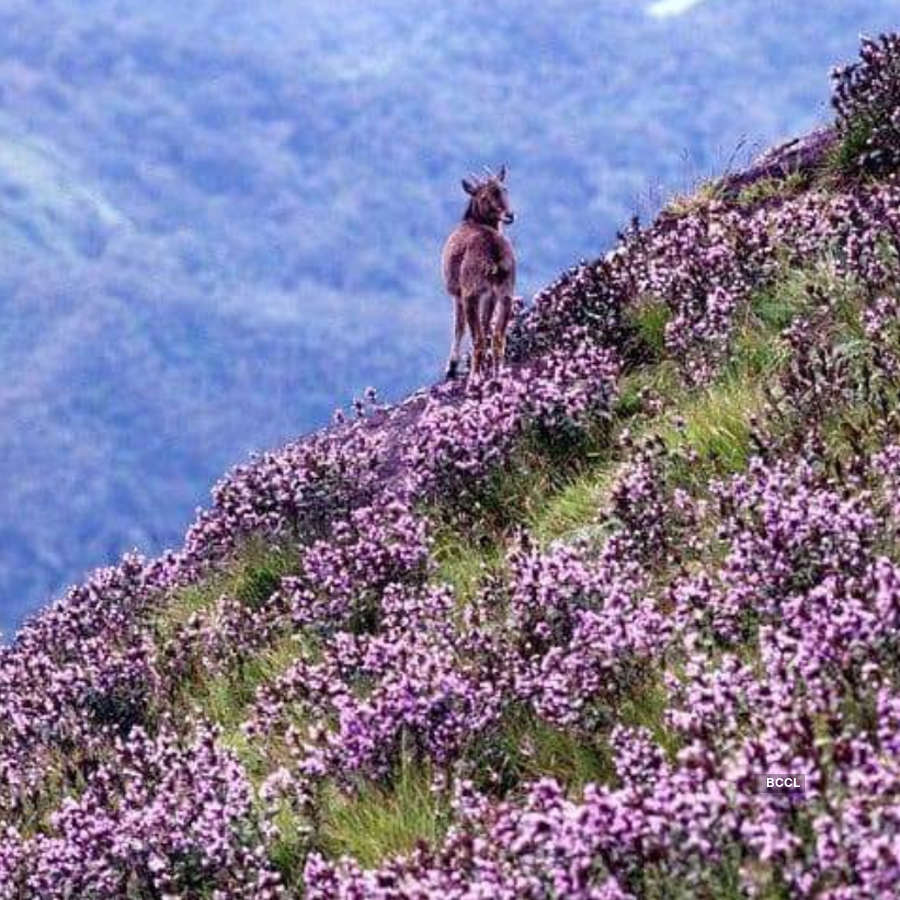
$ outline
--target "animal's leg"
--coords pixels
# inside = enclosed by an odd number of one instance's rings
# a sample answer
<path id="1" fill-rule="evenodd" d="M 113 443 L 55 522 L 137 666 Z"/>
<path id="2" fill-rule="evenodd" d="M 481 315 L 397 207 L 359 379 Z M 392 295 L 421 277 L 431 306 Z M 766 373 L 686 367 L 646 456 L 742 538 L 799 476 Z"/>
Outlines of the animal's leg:
<path id="1" fill-rule="evenodd" d="M 478 375 L 482 366 L 485 339 L 481 325 L 480 310 L 480 298 L 478 294 L 471 294 L 464 298 L 466 318 L 472 338 L 473 347 L 472 360 L 468 376 L 467 383 L 472 382 Z"/>
<path id="2" fill-rule="evenodd" d="M 460 347 L 465 332 L 466 318 L 461 296 L 454 295 L 454 316 L 451 339 L 451 350 L 445 375 L 446 379 L 454 379 L 458 373 Z"/>
<path id="3" fill-rule="evenodd" d="M 496 317 L 493 324 L 492 341 L 492 351 L 494 374 L 498 375 L 503 365 L 505 357 L 506 334 L 512 314 L 513 298 L 508 295 L 503 295 L 497 304 Z"/>
<path id="4" fill-rule="evenodd" d="M 492 349 L 490 345 L 490 338 L 492 322 L 497 302 L 496 296 L 492 291 L 484 293 L 481 298 L 479 311 L 484 350 L 485 353 Z M 495 371 L 495 365 L 492 360 L 491 367 Z M 482 359 L 482 364 L 486 363 L 486 360 Z"/>

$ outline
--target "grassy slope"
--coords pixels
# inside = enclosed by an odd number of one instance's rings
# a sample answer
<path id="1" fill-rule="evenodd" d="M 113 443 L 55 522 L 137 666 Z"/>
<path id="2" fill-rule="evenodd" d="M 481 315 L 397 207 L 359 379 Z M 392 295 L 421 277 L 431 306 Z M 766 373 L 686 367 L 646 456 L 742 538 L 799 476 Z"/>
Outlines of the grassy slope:
<path id="1" fill-rule="evenodd" d="M 645 363 L 624 374 L 613 423 L 599 423 L 576 450 L 522 446 L 512 464 L 494 480 L 478 520 L 462 529 L 440 509 L 428 511 L 436 524 L 435 580 L 453 585 L 461 604 L 491 575 L 502 571 L 506 551 L 517 529 L 527 529 L 540 545 L 580 538 L 602 539 L 602 510 L 624 459 L 626 442 L 654 439 L 663 449 L 668 482 L 698 497 L 707 493 L 709 480 L 742 470 L 752 454 L 754 428 L 787 433 L 798 424 L 772 407 L 778 379 L 789 364 L 790 352 L 779 332 L 810 303 L 811 287 L 837 300 L 830 326 L 836 352 L 852 355 L 861 334 L 853 285 L 836 280 L 825 260 L 813 270 L 785 269 L 772 287 L 755 295 L 742 317 L 730 359 L 715 382 L 701 390 L 684 387 L 664 349 L 665 310 L 652 304 L 636 305 L 632 317 Z M 350 854 L 367 867 L 412 847 L 418 839 L 438 840 L 447 824 L 447 809 L 428 790 L 430 771 L 407 761 L 390 786 L 363 783 L 353 798 L 331 791 L 323 795 L 315 843 L 331 855 Z M 523 713 L 509 716 L 502 733 L 491 745 L 511 786 L 547 774 L 563 780 L 575 794 L 587 781 L 613 778 L 604 728 L 591 735 L 565 733 Z M 296 641 L 285 639 L 223 675 L 212 677 L 197 671 L 184 682 L 174 708 L 197 708 L 224 728 L 223 740 L 235 749 L 257 783 L 279 765 L 277 747 L 265 754 L 246 740 L 239 730 L 257 686 L 284 670 L 298 652 Z M 222 592 L 253 604 L 276 587 L 280 575 L 292 572 L 292 553 L 252 543 L 217 579 L 178 594 L 155 626 L 160 642 L 186 622 L 193 612 L 211 608 Z M 652 672 L 614 710 L 617 721 L 648 726 L 666 750 L 677 750 L 663 725 L 662 672 Z M 274 856 L 290 880 L 298 878 L 308 837 L 303 824 L 286 808 L 279 824 L 281 839 Z M 833 411 L 827 433 L 835 458 L 845 453 L 842 422 L 858 423 L 866 410 L 855 407 Z M 680 886 L 655 884 L 650 873 L 644 888 L 646 896 L 676 896 Z M 718 896 L 727 896 L 733 873 L 713 873 Z M 767 184 L 744 197 L 745 203 L 772 196 L 778 185 Z M 674 573 L 675 561 L 660 561 L 656 577 L 665 584 Z M 718 545 L 711 534 L 701 553 L 715 555 Z M 771 896 L 779 896 L 776 877 L 768 877 Z M 797 185 L 788 180 L 783 187 L 793 194 Z"/>

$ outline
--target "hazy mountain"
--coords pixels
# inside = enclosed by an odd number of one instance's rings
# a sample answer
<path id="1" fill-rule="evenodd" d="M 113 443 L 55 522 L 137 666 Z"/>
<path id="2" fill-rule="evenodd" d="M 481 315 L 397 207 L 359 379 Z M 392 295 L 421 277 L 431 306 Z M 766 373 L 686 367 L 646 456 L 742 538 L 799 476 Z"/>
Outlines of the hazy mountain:
<path id="1" fill-rule="evenodd" d="M 8 0 L 0 11 L 0 232 L 5 264 L 0 275 L 0 415 L 0 475 L 0 626 L 9 628 L 29 609 L 133 545 L 150 554 L 175 543 L 214 480 L 232 463 L 324 423 L 333 408 L 372 383 L 389 399 L 439 375 L 447 347 L 448 307 L 437 272 L 441 242 L 462 208 L 459 176 L 484 164 L 508 162 L 523 293 L 531 293 L 578 257 L 600 254 L 632 211 L 651 213 L 666 195 L 828 117 L 829 66 L 855 56 L 859 33 L 896 25 L 895 3 L 852 0 L 817 4 L 665 0 L 652 4 L 575 2 L 414 4 L 397 2 L 273 2 L 257 5 L 199 0 L 189 5 L 161 0 Z"/>

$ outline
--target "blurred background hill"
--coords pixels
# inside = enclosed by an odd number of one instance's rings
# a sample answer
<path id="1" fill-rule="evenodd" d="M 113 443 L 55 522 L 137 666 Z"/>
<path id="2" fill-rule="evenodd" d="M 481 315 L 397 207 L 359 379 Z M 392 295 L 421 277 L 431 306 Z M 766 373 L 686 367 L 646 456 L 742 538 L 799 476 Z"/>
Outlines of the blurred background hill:
<path id="1" fill-rule="evenodd" d="M 828 66 L 856 55 L 859 35 L 897 26 L 895 3 L 843 0 L 823 3 L 665 0 L 650 2 L 441 3 L 273 0 L 261 5 L 211 0 L 7 0 L 0 11 L 0 349 L 0 628 L 8 632 L 27 612 L 133 546 L 150 555 L 177 543 L 212 484 L 230 465 L 326 423 L 333 408 L 373 384 L 388 401 L 440 376 L 447 348 L 449 311 L 437 268 L 441 244 L 464 206 L 458 179 L 469 170 L 506 161 L 517 222 L 511 230 L 520 259 L 520 291 L 528 296 L 580 257 L 598 256 L 633 212 L 650 217 L 668 196 L 830 118 Z"/>

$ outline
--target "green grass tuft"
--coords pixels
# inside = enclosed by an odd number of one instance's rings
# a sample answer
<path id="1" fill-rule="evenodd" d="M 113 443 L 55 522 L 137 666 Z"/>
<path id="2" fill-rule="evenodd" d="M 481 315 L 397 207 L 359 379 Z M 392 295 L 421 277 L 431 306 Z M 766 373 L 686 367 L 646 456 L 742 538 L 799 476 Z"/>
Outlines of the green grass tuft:
<path id="1" fill-rule="evenodd" d="M 682 740 L 665 725 L 664 716 L 667 706 L 668 695 L 661 677 L 655 672 L 639 687 L 632 690 L 622 703 L 618 712 L 618 718 L 623 724 L 647 729 L 652 735 L 657 744 L 664 750 L 670 760 L 674 760 L 677 753 L 682 747 Z"/>
<path id="2" fill-rule="evenodd" d="M 295 546 L 269 542 L 258 536 L 250 536 L 236 551 L 232 559 L 220 570 L 211 574 L 200 582 L 177 590 L 157 616 L 153 624 L 159 647 L 172 636 L 196 613 L 211 609 L 222 594 L 227 594 L 254 608 L 262 604 L 278 586 L 282 575 L 297 574 L 300 554 Z"/>
<path id="3" fill-rule="evenodd" d="M 720 178 L 710 178 L 700 182 L 692 194 L 684 195 L 677 195 L 670 200 L 665 207 L 665 211 L 672 215 L 679 216 L 686 215 L 697 212 L 722 199 L 724 195 L 724 181 Z"/>
<path id="4" fill-rule="evenodd" d="M 769 199 L 777 197 L 790 197 L 803 190 L 807 183 L 808 177 L 799 172 L 792 172 L 781 178 L 771 177 L 762 178 L 742 189 L 736 198 L 736 202 L 743 206 L 752 206 Z"/>
<path id="5" fill-rule="evenodd" d="M 434 581 L 448 584 L 452 587 L 457 598 L 462 602 L 473 597 L 487 572 L 499 570 L 503 560 L 503 547 L 496 542 L 488 539 L 479 540 L 465 532 L 461 532 L 445 527 L 438 534 L 432 549 L 432 558 L 438 563 Z"/>
<path id="6" fill-rule="evenodd" d="M 583 473 L 550 499 L 541 511 L 529 520 L 528 529 L 540 544 L 544 545 L 556 539 L 578 537 L 580 533 L 588 537 L 593 531 L 593 521 L 602 505 L 605 490 L 612 482 L 612 467 L 600 465 Z"/>
<path id="7" fill-rule="evenodd" d="M 660 360 L 665 355 L 665 328 L 670 316 L 670 310 L 666 304 L 649 296 L 638 302 L 629 309 L 627 316 L 635 330 L 638 338 L 649 353 L 652 360 Z"/>
<path id="8" fill-rule="evenodd" d="M 873 123 L 865 118 L 859 118 L 845 129 L 845 133 L 828 154 L 826 161 L 826 171 L 834 175 L 845 176 L 858 174 L 860 159 L 869 148 L 868 143 L 872 133 Z"/>
<path id="9" fill-rule="evenodd" d="M 587 783 L 608 783 L 614 778 L 614 766 L 604 731 L 577 732 L 557 727 L 541 719 L 525 705 L 517 705 L 505 711 L 501 720 L 492 728 L 474 738 L 466 753 L 466 759 L 474 781 L 479 788 L 496 796 L 505 796 L 519 789 L 522 784 L 545 777 L 555 778 L 573 795 L 579 794 Z"/>
<path id="10" fill-rule="evenodd" d="M 299 657 L 309 652 L 310 644 L 299 634 L 286 634 L 274 644 L 259 651 L 247 659 L 241 661 L 226 672 L 218 673 L 186 682 L 181 702 L 187 706 L 199 709 L 204 717 L 222 726 L 227 732 L 235 729 L 245 718 L 259 686 L 278 677 Z"/>
<path id="11" fill-rule="evenodd" d="M 669 426 L 660 434 L 670 451 L 683 451 L 689 448 L 697 454 L 702 467 L 692 470 L 692 466 L 686 464 L 679 480 L 686 484 L 705 479 L 709 472 L 704 464 L 711 466 L 718 474 L 739 472 L 745 468 L 751 454 L 751 418 L 761 412 L 765 398 L 760 385 L 747 378 L 735 378 L 702 391 L 680 406 L 678 412 L 684 423 L 683 427 Z"/>
<path id="12" fill-rule="evenodd" d="M 393 856 L 410 852 L 420 840 L 435 846 L 442 838 L 447 828 L 448 810 L 446 799 L 431 790 L 431 771 L 427 768 L 405 759 L 392 786 L 388 788 L 370 783 L 362 784 L 354 794 L 345 793 L 333 787 L 326 792 L 318 837 L 318 842 L 324 852 L 333 857 L 349 855 L 364 867 L 373 867 Z"/>

